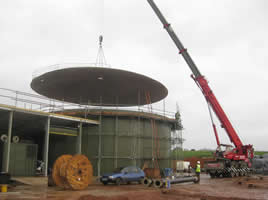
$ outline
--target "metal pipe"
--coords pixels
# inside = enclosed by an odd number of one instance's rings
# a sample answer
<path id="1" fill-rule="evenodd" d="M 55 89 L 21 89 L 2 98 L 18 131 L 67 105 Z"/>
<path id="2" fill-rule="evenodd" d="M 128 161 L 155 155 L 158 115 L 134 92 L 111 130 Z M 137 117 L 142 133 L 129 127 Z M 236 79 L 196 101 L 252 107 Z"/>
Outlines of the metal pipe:
<path id="1" fill-rule="evenodd" d="M 164 181 L 160 179 L 157 179 L 153 180 L 153 186 L 157 188 L 161 188 L 164 184 Z"/>
<path id="2" fill-rule="evenodd" d="M 152 182 L 153 182 L 152 179 L 145 177 L 143 180 L 143 185 L 147 186 L 147 187 L 151 186 Z"/>
<path id="3" fill-rule="evenodd" d="M 169 180 L 170 182 L 170 184 L 175 184 L 189 182 L 196 182 L 197 181 L 197 177 L 180 177 L 178 178 Z"/>

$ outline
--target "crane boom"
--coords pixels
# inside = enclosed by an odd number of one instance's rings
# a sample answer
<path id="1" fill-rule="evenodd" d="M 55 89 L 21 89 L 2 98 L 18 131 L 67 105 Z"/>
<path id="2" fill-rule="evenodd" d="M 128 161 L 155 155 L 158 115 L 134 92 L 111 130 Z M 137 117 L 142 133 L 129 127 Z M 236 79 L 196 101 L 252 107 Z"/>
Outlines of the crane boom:
<path id="1" fill-rule="evenodd" d="M 241 159 L 246 160 L 248 157 L 249 159 L 253 157 L 253 153 L 252 145 L 243 145 L 239 137 L 228 118 L 215 96 L 208 84 L 207 80 L 204 77 L 196 66 L 194 62 L 190 56 L 187 50 L 183 45 L 172 28 L 156 5 L 153 0 L 147 0 L 150 5 L 162 23 L 164 27 L 175 44 L 179 50 L 179 52 L 183 57 L 193 73 L 192 77 L 200 88 L 208 103 L 212 108 L 217 117 L 221 123 L 222 128 L 224 128 L 231 142 L 235 145 L 236 149 L 236 153 L 231 156 L 236 156 L 238 160 Z M 217 133 L 215 132 L 217 143 L 219 143 Z"/>
<path id="2" fill-rule="evenodd" d="M 171 38 L 172 39 L 179 50 L 181 52 L 179 52 L 183 57 L 192 71 L 195 77 L 197 77 L 202 76 L 199 70 L 196 66 L 194 62 L 181 42 L 174 31 L 173 30 L 169 23 L 168 23 L 164 17 L 161 12 L 156 5 L 153 0 L 148 0 L 148 4 L 149 3 L 164 26 L 164 27 L 167 31 Z"/>

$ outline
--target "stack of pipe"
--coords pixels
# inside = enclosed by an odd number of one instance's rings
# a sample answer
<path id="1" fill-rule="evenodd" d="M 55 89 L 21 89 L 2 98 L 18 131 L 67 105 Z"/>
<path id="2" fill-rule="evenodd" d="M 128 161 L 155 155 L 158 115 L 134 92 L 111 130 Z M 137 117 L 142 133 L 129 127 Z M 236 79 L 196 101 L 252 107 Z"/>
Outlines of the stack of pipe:
<path id="1" fill-rule="evenodd" d="M 183 177 L 177 177 L 170 179 L 171 178 L 157 179 L 151 179 L 147 177 L 144 178 L 143 183 L 144 185 L 148 187 L 153 186 L 157 188 L 169 187 L 168 186 L 168 185 L 175 184 L 190 182 L 192 182 L 197 183 L 197 179 L 198 180 L 196 176 L 185 176 Z"/>
<path id="2" fill-rule="evenodd" d="M 252 162 L 252 168 L 253 172 L 257 174 L 261 174 L 268 175 L 268 154 L 265 154 L 261 156 L 255 156 L 255 157 Z"/>

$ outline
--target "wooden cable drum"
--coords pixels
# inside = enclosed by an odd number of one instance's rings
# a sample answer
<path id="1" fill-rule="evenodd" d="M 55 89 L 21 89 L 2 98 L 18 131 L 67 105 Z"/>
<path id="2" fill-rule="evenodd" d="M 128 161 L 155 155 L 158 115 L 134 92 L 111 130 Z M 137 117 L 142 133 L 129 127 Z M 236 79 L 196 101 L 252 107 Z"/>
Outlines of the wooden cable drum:
<path id="1" fill-rule="evenodd" d="M 90 162 L 85 155 L 76 155 L 72 157 L 72 158 L 69 162 L 66 168 L 66 177 L 67 181 L 72 189 L 77 190 L 81 190 L 86 188 L 92 181 L 93 171 L 92 166 Z"/>
<path id="2" fill-rule="evenodd" d="M 67 163 L 71 160 L 72 156 L 73 155 L 63 155 L 59 157 L 58 157 L 56 161 L 54 163 L 52 171 L 52 176 L 54 183 L 58 186 L 63 188 L 67 188 L 69 187 L 66 181 L 66 180 L 65 176 L 62 176 L 64 171 L 63 167 L 67 166 Z"/>
<path id="3" fill-rule="evenodd" d="M 81 190 L 86 188 L 92 182 L 93 170 L 92 166 L 90 162 L 86 156 L 82 155 L 77 155 L 73 156 L 69 155 L 61 155 L 55 162 L 53 166 L 52 177 L 56 185 L 65 189 Z"/>

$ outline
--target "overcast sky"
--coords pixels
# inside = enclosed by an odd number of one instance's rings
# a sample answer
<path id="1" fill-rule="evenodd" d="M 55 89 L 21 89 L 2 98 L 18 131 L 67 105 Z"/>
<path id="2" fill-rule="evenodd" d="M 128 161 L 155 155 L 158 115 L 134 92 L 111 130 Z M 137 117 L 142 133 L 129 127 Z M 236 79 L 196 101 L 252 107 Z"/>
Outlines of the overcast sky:
<path id="1" fill-rule="evenodd" d="M 163 83 L 169 89 L 169 94 L 166 100 L 166 109 L 176 111 L 176 102 L 179 103 L 184 127 L 183 136 L 186 140 L 184 148 L 216 148 L 216 143 L 210 121 L 206 102 L 201 92 L 190 77 L 191 72 L 151 8 L 146 0 L 43 0 L 10 0 L 0 2 L 0 87 L 34 93 L 30 87 L 32 73 L 36 70 L 53 64 L 75 62 L 91 63 L 95 62 L 98 49 L 98 37 L 101 32 L 104 36 L 104 53 L 109 64 L 116 68 L 132 71 L 149 76 Z M 166 18 L 171 24 L 203 75 L 207 78 L 212 89 L 234 126 L 244 144 L 253 144 L 256 150 L 268 150 L 268 125 L 267 121 L 268 111 L 267 57 L 268 47 L 268 11 L 268 0 L 201 0 L 154 0 Z M 219 130 L 222 143 L 230 143 L 224 131 Z M 104 9 L 101 8 L 104 1 Z"/>

